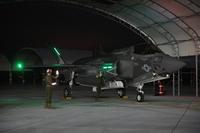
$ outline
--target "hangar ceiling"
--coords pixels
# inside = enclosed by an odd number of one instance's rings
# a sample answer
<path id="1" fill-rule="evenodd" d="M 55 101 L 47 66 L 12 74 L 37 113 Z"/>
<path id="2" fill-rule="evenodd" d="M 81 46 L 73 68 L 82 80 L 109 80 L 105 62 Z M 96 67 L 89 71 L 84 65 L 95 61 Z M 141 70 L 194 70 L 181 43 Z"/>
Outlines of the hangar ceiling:
<path id="1" fill-rule="evenodd" d="M 71 4 L 81 6 L 92 9 L 97 13 L 101 15 L 105 16 L 122 24 L 126 26 L 133 31 L 139 35 L 148 42 L 152 43 L 163 51 L 163 52 L 175 57 L 184 56 L 189 56 L 196 55 L 200 54 L 200 19 L 200 0 L 49 0 L 51 1 L 68 3 Z M 0 3 L 11 2 L 22 2 L 26 0 L 2 0 L 1 0 Z M 35 1 L 33 0 L 27 0 L 25 2 L 31 1 Z"/>
<path id="2" fill-rule="evenodd" d="M 88 8 L 94 9 L 99 12 L 103 13 L 106 15 L 127 26 L 131 29 L 137 29 L 133 30 L 154 44 L 157 46 L 164 52 L 172 56 L 188 56 L 195 55 L 200 53 L 200 36 L 200 1 L 198 0 L 61 0 L 69 3 L 84 6 Z"/>

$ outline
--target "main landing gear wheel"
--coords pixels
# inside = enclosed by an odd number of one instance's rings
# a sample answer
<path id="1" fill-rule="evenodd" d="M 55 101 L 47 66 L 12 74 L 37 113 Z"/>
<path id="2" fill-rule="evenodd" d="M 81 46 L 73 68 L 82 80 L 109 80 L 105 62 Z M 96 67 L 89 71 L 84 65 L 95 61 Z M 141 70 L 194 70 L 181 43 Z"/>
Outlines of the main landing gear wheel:
<path id="1" fill-rule="evenodd" d="M 125 90 L 122 88 L 121 88 L 117 90 L 117 93 L 120 98 L 124 98 L 122 97 L 126 96 Z"/>
<path id="2" fill-rule="evenodd" d="M 143 102 L 144 100 L 144 94 L 142 93 L 138 93 L 136 97 L 137 102 Z"/>

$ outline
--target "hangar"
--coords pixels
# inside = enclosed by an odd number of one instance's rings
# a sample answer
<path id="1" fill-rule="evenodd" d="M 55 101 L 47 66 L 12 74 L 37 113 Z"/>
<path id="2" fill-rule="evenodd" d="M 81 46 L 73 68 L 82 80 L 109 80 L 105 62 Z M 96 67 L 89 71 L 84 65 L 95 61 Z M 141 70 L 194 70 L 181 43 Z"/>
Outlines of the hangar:
<path id="1" fill-rule="evenodd" d="M 199 64 L 200 40 L 199 36 L 200 32 L 199 17 L 200 4 L 199 0 L 50 0 L 52 5 L 63 4 L 67 4 L 92 12 L 112 21 L 114 21 L 124 26 L 136 35 L 135 42 L 140 53 L 151 53 L 154 48 L 188 63 L 186 70 L 181 70 L 177 73 L 173 74 L 173 84 L 170 83 L 170 87 L 173 86 L 173 95 L 182 95 L 181 87 L 185 87 L 183 82 L 192 82 L 187 87 L 194 91 L 191 97 L 174 97 L 168 96 L 160 97 L 148 96 L 148 100 L 143 103 L 134 102 L 133 93 L 130 93 L 130 98 L 127 100 L 118 99 L 109 93 L 99 100 L 92 98 L 89 91 L 85 91 L 78 90 L 80 96 L 70 101 L 65 101 L 60 98 L 62 93 L 62 88 L 55 89 L 53 102 L 56 107 L 55 110 L 43 109 L 44 95 L 44 87 L 31 85 L 27 86 L 22 85 L 16 86 L 4 86 L 0 83 L 0 132 L 4 133 L 27 132 L 33 133 L 38 132 L 50 133 L 51 132 L 97 132 L 101 133 L 134 132 L 182 132 L 198 132 L 200 129 L 199 125 L 200 119 L 199 113 L 200 109 L 200 98 L 195 96 L 199 96 L 198 87 L 199 89 Z M 0 71 L 6 71 L 6 75 L 12 76 L 16 75 L 20 77 L 21 72 L 17 73 L 14 66 L 16 61 L 24 60 L 31 65 L 40 64 L 45 65 L 57 63 L 59 61 L 45 45 L 29 45 L 29 40 L 24 44 L 17 43 L 14 45 L 20 45 L 20 49 L 15 50 L 13 44 L 7 48 L 14 50 L 7 54 L 2 47 L 0 50 L 3 54 L 0 58 Z M 16 25 L 8 21 L 8 24 L 5 23 L 0 25 L 4 36 L 0 37 L 5 48 L 8 41 L 14 39 L 16 42 L 21 39 L 17 36 L 18 32 L 27 30 L 27 27 L 22 28 L 18 22 Z M 61 47 L 60 52 L 64 54 L 64 59 L 70 63 L 79 58 L 85 56 L 91 56 L 92 54 L 90 45 L 85 45 L 89 51 L 83 52 L 78 50 L 79 55 L 75 55 L 74 51 L 66 49 L 71 46 Z M 1 0 L 0 5 L 11 4 L 14 12 L 17 7 L 15 3 L 31 3 L 35 0 Z M 18 30 L 16 32 L 6 32 L 9 27 L 15 29 L 10 31 Z M 25 21 L 21 21 L 25 26 L 28 21 L 24 15 Z M 0 9 L 0 15 L 6 16 L 2 11 L 3 5 Z M 104 45 L 105 48 L 109 47 L 116 48 L 115 44 L 107 47 Z M 17 21 L 17 18 L 12 19 L 6 18 L 4 19 Z M 23 41 L 27 36 L 20 35 Z M 77 45 L 76 48 L 83 48 L 83 45 Z M 145 45 L 152 47 L 144 50 Z M 10 39 L 3 40 L 6 35 Z M 10 77 L 2 78 L 10 81 Z M 43 39 L 44 35 L 39 39 Z M 13 57 L 9 56 L 13 53 Z M 40 1 L 35 2 L 40 4 Z M 34 31 L 34 28 L 30 30 Z"/>
<path id="2" fill-rule="evenodd" d="M 198 23 L 200 19 L 199 12 L 200 8 L 200 4 L 198 0 L 141 0 L 105 0 L 101 1 L 85 0 L 58 0 L 57 3 L 69 4 L 75 6 L 81 7 L 94 13 L 102 16 L 112 20 L 126 27 L 137 35 L 142 38 L 145 43 L 154 46 L 159 49 L 163 52 L 171 56 L 176 57 L 179 59 L 183 59 L 190 65 L 189 67 L 190 69 L 180 73 L 180 70 L 177 75 L 173 75 L 173 81 L 177 80 L 177 92 L 180 96 L 180 88 L 182 79 L 181 75 L 190 73 L 189 76 L 190 76 L 191 84 L 195 84 L 195 87 L 192 87 L 196 90 L 195 95 L 198 96 L 199 78 L 198 71 L 199 65 L 199 61 L 198 56 L 200 52 L 200 41 L 199 37 L 200 31 L 200 26 Z M 43 60 L 42 64 L 46 64 L 53 63 L 51 59 L 49 60 L 45 59 L 43 54 L 42 56 Z M 4 1 L 1 3 L 14 3 L 14 1 Z M 39 50 L 37 50 L 40 56 L 42 52 Z M 175 82 L 173 86 L 175 92 Z M 15 1 L 19 3 L 24 1 Z M 69 59 L 69 57 L 64 56 Z"/>
<path id="3" fill-rule="evenodd" d="M 198 74 L 199 70 L 198 56 L 200 53 L 200 26 L 198 23 L 200 19 L 199 10 L 200 12 L 200 2 L 197 0 L 141 0 L 118 0 L 98 1 L 94 1 L 86 0 L 84 1 L 76 0 L 74 1 L 66 1 L 73 4 L 81 5 L 85 7 L 90 8 L 116 21 L 128 27 L 134 32 L 139 35 L 148 42 L 156 46 L 160 49 L 165 53 L 171 56 L 179 58 L 182 57 L 194 56 L 195 64 L 195 72 L 196 96 L 198 96 L 199 78 Z M 178 95 L 180 95 L 180 71 L 178 71 L 177 77 L 178 87 Z M 173 92 L 175 96 L 175 88 L 173 84 Z M 193 60 L 189 63 L 194 62 Z"/>

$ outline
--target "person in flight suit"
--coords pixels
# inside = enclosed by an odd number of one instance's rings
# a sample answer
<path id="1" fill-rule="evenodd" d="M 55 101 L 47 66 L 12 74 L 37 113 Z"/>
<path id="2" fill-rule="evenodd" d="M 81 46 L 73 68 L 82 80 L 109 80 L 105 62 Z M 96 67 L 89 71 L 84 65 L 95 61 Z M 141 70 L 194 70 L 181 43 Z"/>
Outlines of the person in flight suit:
<path id="1" fill-rule="evenodd" d="M 99 98 L 101 93 L 101 87 L 102 87 L 104 82 L 103 81 L 103 75 L 102 71 L 99 71 L 96 76 L 97 82 L 97 90 L 95 91 L 97 91 L 96 95 L 97 93 L 96 97 Z"/>
<path id="2" fill-rule="evenodd" d="M 52 108 L 52 91 L 53 85 L 57 84 L 54 82 L 58 77 L 59 73 L 60 72 L 56 71 L 56 76 L 53 75 L 52 69 L 47 69 L 45 79 L 46 86 L 45 97 L 45 108 Z"/>

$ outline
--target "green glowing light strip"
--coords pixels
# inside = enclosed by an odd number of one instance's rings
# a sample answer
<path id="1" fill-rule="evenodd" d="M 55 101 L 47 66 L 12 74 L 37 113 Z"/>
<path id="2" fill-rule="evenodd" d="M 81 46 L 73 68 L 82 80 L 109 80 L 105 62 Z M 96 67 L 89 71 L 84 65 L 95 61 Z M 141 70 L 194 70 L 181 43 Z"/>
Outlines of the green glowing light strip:
<path id="1" fill-rule="evenodd" d="M 60 54 L 56 48 L 53 48 L 54 50 L 57 54 L 58 55 L 60 56 Z"/>

